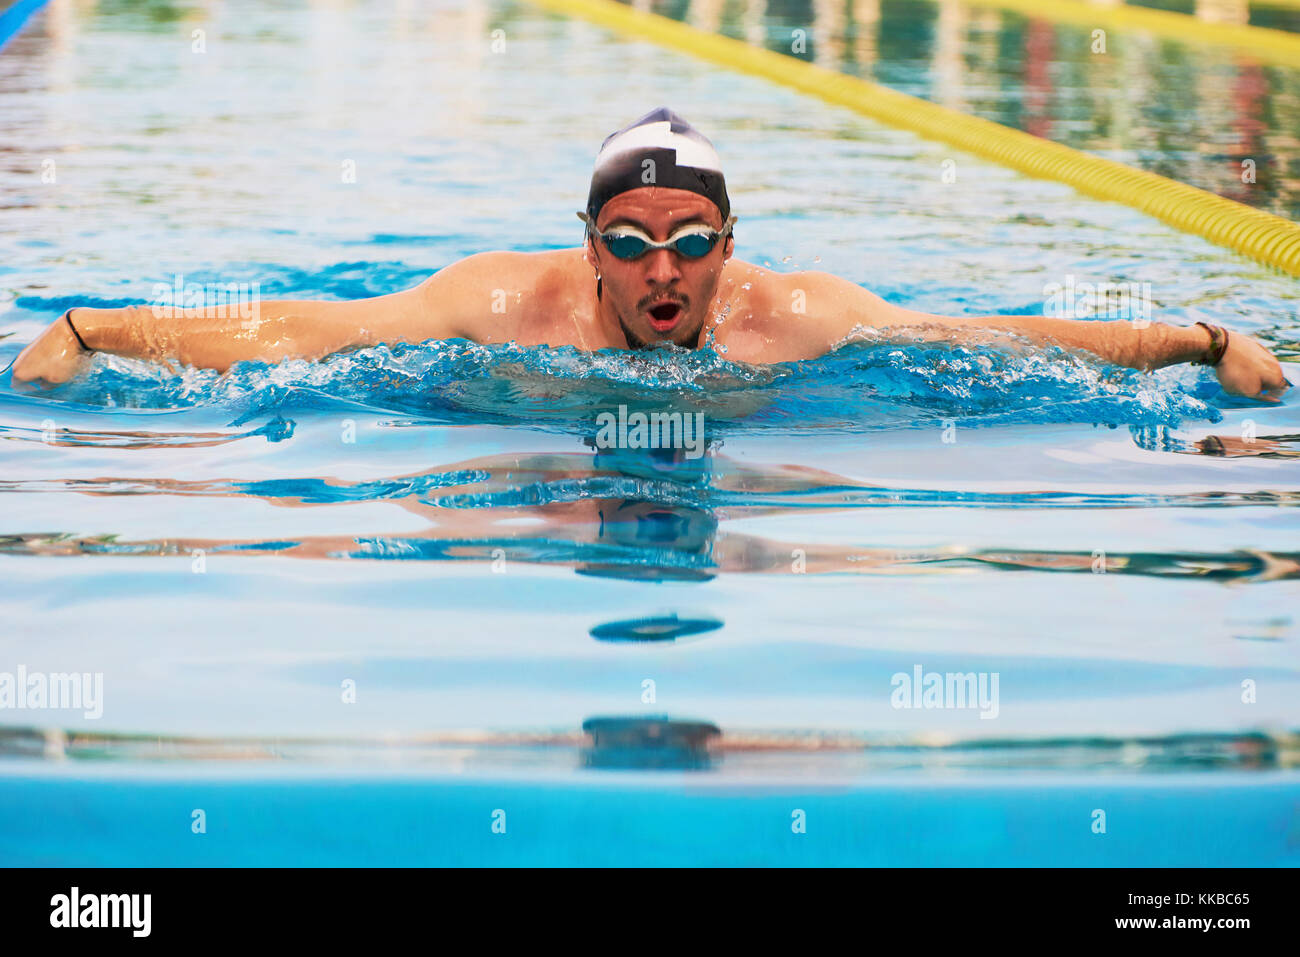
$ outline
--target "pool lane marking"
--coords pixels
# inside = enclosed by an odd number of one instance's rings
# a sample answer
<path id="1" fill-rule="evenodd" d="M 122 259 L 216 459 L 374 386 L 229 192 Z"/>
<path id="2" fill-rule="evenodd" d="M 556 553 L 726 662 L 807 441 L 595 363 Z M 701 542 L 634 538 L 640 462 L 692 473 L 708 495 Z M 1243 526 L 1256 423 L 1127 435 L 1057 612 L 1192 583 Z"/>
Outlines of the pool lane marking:
<path id="1" fill-rule="evenodd" d="M 31 16 L 48 2 L 48 0 L 19 0 L 0 14 L 0 51 L 19 32 Z"/>
<path id="2" fill-rule="evenodd" d="M 1192 45 L 1208 45 L 1233 48 L 1246 52 L 1254 58 L 1293 68 L 1300 67 L 1300 35 L 1282 30 L 1241 24 L 1209 22 L 1188 14 L 1128 5 L 1102 6 L 1076 0 L 958 0 L 965 5 L 997 8 L 1022 14 L 1027 18 L 1061 23 L 1088 29 L 1105 28 L 1123 32 L 1142 32 Z M 1296 5 L 1300 0 L 1290 0 Z"/>
<path id="3" fill-rule="evenodd" d="M 1130 206 L 1171 225 L 1300 278 L 1300 224 L 1171 179 L 1090 154 L 988 120 L 965 114 L 849 75 L 608 0 L 528 0 L 540 8 L 587 20 L 633 38 L 654 42 L 743 73 L 747 73 L 848 108 L 876 120 L 945 143 L 1035 177 L 1059 181 L 1093 197 Z"/>

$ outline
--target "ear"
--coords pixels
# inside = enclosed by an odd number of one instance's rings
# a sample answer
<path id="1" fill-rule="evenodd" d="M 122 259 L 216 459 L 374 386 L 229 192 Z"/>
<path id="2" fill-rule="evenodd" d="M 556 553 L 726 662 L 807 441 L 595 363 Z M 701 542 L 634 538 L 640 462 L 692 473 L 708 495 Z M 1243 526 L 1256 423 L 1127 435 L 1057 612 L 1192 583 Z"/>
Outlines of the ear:
<path id="1" fill-rule="evenodd" d="M 731 258 L 734 253 L 735 242 L 734 235 L 728 234 L 724 243 L 724 263 Z"/>
<path id="2" fill-rule="evenodd" d="M 600 270 L 598 255 L 595 249 L 594 241 L 589 232 L 584 239 L 584 258 L 593 268 L 598 274 Z"/>

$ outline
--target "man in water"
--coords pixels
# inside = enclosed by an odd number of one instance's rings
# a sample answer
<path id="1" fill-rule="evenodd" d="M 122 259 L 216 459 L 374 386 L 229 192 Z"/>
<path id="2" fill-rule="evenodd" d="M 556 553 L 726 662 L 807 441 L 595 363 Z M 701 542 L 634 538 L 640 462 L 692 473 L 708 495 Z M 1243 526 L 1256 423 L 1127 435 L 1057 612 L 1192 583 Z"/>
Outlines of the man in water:
<path id="1" fill-rule="evenodd" d="M 776 363 L 822 356 L 856 333 L 918 335 L 955 341 L 1006 331 L 1038 343 L 1087 350 L 1112 363 L 1145 370 L 1188 361 L 1212 365 L 1225 392 L 1276 402 L 1289 386 L 1276 359 L 1259 342 L 1216 326 L 1076 320 L 1033 316 L 945 317 L 897 307 L 854 283 L 820 271 L 778 273 L 734 259 L 734 223 L 719 159 L 710 141 L 674 112 L 661 107 L 605 139 L 596 161 L 584 220 L 588 229 L 583 247 L 540 253 L 484 252 L 450 264 L 418 286 L 396 294 L 348 302 L 278 300 L 260 303 L 256 320 L 188 308 L 177 318 L 156 316 L 150 306 L 70 309 L 20 354 L 13 367 L 14 381 L 56 384 L 75 376 L 88 353 L 99 351 L 224 371 L 240 360 L 275 362 L 292 357 L 315 360 L 339 350 L 458 337 L 485 344 L 514 342 L 521 346 L 572 346 L 582 350 L 637 349 L 669 343 L 690 349 L 711 345 L 739 363 Z"/>

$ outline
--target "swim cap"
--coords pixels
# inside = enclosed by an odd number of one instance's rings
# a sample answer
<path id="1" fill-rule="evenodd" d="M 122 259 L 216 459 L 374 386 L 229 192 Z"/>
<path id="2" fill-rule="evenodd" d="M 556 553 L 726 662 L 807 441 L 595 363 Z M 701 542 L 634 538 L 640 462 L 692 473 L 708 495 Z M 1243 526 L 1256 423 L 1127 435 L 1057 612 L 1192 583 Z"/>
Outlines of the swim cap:
<path id="1" fill-rule="evenodd" d="M 710 141 L 683 118 L 667 107 L 660 107 L 643 116 L 628 126 L 606 137 L 596 159 L 587 204 L 587 212 L 593 223 L 604 204 L 616 195 L 635 189 L 651 186 L 688 190 L 707 198 L 717 206 L 724 222 L 729 215 L 729 201 L 718 155 Z"/>

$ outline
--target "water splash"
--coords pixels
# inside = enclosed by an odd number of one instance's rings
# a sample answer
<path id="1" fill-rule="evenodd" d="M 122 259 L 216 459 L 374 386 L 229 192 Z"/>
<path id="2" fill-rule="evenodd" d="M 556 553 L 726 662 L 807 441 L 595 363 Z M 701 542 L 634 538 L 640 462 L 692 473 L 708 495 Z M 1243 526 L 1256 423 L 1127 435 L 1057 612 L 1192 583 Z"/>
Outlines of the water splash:
<path id="1" fill-rule="evenodd" d="M 1024 349 L 1005 340 L 962 344 L 858 337 L 821 358 L 770 366 L 733 362 L 713 349 L 685 350 L 671 345 L 639 352 L 477 344 L 462 340 L 431 340 L 419 345 L 383 345 L 330 356 L 319 362 L 239 363 L 226 373 L 188 368 L 175 375 L 158 364 L 100 354 L 80 377 L 45 394 L 48 398 L 115 410 L 214 408 L 233 414 L 236 424 L 287 411 L 402 413 L 443 424 L 520 424 L 561 431 L 589 430 L 594 415 L 618 406 L 704 412 L 720 431 L 870 430 L 931 427 L 949 418 L 965 426 L 1078 423 L 1135 428 L 1176 427 L 1186 419 L 1219 422 L 1222 413 L 1208 402 L 1218 387 L 1199 370 L 1173 368 L 1146 375 L 1060 348 Z"/>

